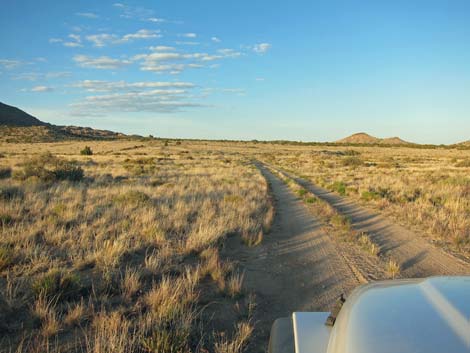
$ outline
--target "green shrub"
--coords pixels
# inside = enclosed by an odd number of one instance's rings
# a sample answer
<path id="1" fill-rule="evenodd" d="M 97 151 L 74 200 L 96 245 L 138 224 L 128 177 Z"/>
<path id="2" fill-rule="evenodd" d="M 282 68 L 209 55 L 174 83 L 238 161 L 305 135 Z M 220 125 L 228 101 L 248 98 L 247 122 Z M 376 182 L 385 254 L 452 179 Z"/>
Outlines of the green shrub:
<path id="1" fill-rule="evenodd" d="M 13 218 L 8 214 L 0 214 L 0 225 L 2 226 L 11 225 L 9 224 L 13 223 Z"/>
<path id="2" fill-rule="evenodd" d="M 143 204 L 147 203 L 150 199 L 148 195 L 143 192 L 136 190 L 130 190 L 122 194 L 118 195 L 113 199 L 118 203 L 136 205 Z"/>
<path id="3" fill-rule="evenodd" d="M 21 199 L 24 195 L 23 191 L 21 188 L 14 186 L 4 186 L 0 187 L 0 200 L 8 201 L 17 198 Z"/>
<path id="4" fill-rule="evenodd" d="M 307 197 L 305 200 L 305 202 L 311 204 L 317 202 L 317 198 L 315 197 Z"/>
<path id="5" fill-rule="evenodd" d="M 79 181 L 83 179 L 84 175 L 83 169 L 73 161 L 69 161 L 61 158 L 58 158 L 49 153 L 47 153 L 31 158 L 23 163 L 23 170 L 18 172 L 14 176 L 19 179 L 24 180 L 31 178 L 35 178 L 44 182 L 52 182 L 64 180 L 75 181 Z"/>
<path id="6" fill-rule="evenodd" d="M 340 181 L 335 181 L 334 183 L 330 185 L 330 190 L 334 191 L 338 193 L 343 196 L 347 195 L 346 194 L 346 185 L 344 182 Z"/>
<path id="7" fill-rule="evenodd" d="M 307 194 L 307 190 L 303 189 L 299 189 L 301 190 L 297 190 L 297 192 L 298 196 L 302 197 Z"/>
<path id="8" fill-rule="evenodd" d="M 345 158 L 344 158 L 342 162 L 343 165 L 346 166 L 356 167 L 361 166 L 365 163 L 363 161 L 361 158 L 354 156 L 349 156 Z"/>
<path id="9" fill-rule="evenodd" d="M 89 146 L 85 146 L 85 148 L 80 151 L 80 154 L 83 155 L 93 155 L 93 151 L 92 150 Z"/>
<path id="10" fill-rule="evenodd" d="M 0 248 L 0 271 L 5 269 L 7 268 L 13 263 L 14 259 L 14 255 L 13 250 L 12 248 L 5 245 L 1 245 Z"/>
<path id="11" fill-rule="evenodd" d="M 363 191 L 361 195 L 361 199 L 367 201 L 375 200 L 380 198 L 379 194 L 374 191 Z"/>
<path id="12" fill-rule="evenodd" d="M 38 278 L 34 281 L 32 287 L 34 294 L 38 297 L 42 295 L 59 299 L 67 299 L 76 297 L 81 288 L 80 283 L 80 277 L 76 274 L 63 272 L 57 269 L 53 269 Z"/>
<path id="13" fill-rule="evenodd" d="M 5 179 L 11 177 L 12 173 L 12 169 L 9 167 L 0 167 L 0 179 Z"/>

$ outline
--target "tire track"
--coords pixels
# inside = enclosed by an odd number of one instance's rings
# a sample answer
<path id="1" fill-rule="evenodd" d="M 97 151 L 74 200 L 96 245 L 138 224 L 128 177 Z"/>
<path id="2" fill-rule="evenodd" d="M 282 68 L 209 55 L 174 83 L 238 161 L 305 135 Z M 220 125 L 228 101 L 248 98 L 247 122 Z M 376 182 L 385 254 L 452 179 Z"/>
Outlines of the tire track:
<path id="1" fill-rule="evenodd" d="M 337 195 L 274 166 L 273 168 L 292 179 L 307 190 L 328 203 L 339 212 L 350 219 L 353 229 L 359 232 L 366 232 L 371 238 L 373 242 L 380 246 L 381 252 L 385 257 L 392 258 L 400 264 L 401 270 L 401 277 L 426 277 L 434 275 L 459 275 L 470 274 L 470 264 L 447 253 L 431 244 L 420 236 L 402 226 L 395 224 L 390 220 L 380 214 L 367 209 L 344 197 Z"/>
<path id="2" fill-rule="evenodd" d="M 248 291 L 256 294 L 257 309 L 254 317 L 255 330 L 249 352 L 265 352 L 271 326 L 276 318 L 290 316 L 293 311 L 326 311 L 331 309 L 340 294 L 347 294 L 362 282 L 357 275 L 342 257 L 333 241 L 324 231 L 322 223 L 315 219 L 305 206 L 288 188 L 282 181 L 261 164 L 255 163 L 263 175 L 270 184 L 276 207 L 275 217 L 270 233 L 266 234 L 261 245 L 249 248 L 241 245 L 236 237 L 229 238 L 221 255 L 239 263 L 245 271 L 244 287 Z"/>

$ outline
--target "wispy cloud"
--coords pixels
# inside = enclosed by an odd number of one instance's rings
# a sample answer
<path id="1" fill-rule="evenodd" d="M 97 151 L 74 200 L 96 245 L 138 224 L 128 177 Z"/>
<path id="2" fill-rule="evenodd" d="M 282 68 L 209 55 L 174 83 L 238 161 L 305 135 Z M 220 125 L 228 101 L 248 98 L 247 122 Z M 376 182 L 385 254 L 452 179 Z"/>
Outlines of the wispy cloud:
<path id="1" fill-rule="evenodd" d="M 194 89 L 195 85 L 187 82 L 138 82 L 130 83 L 122 81 L 117 82 L 101 81 L 83 81 L 76 84 L 76 87 L 84 88 L 88 91 L 101 92 L 116 92 L 111 94 L 87 96 L 84 100 L 71 105 L 73 115 L 104 115 L 115 112 L 148 112 L 171 113 L 192 107 L 199 107 L 203 105 L 193 102 L 189 90 Z"/>
<path id="2" fill-rule="evenodd" d="M 253 51 L 259 54 L 265 54 L 272 46 L 271 44 L 267 43 L 260 43 L 253 46 Z"/>
<path id="3" fill-rule="evenodd" d="M 31 92 L 50 92 L 54 90 L 52 87 L 45 86 L 41 85 L 42 86 L 36 86 L 31 89 Z"/>
<path id="4" fill-rule="evenodd" d="M 96 57 L 92 57 L 84 55 L 77 55 L 72 58 L 80 67 L 88 68 L 103 69 L 118 69 L 126 66 L 131 64 L 131 62 L 127 60 L 123 60 L 111 58 L 107 56 Z"/>
<path id="5" fill-rule="evenodd" d="M 6 59 L 0 59 L 0 66 L 8 70 L 13 69 L 23 64 L 22 63 L 22 62 L 18 60 Z"/>
<path id="6" fill-rule="evenodd" d="M 174 88 L 172 89 L 179 88 L 177 89 L 186 88 L 184 89 L 196 87 L 193 83 L 187 82 L 168 82 L 156 81 L 134 82 L 130 83 L 125 81 L 112 81 L 90 80 L 85 80 L 76 83 L 71 86 L 73 87 L 80 88 L 90 92 L 102 92 L 125 91 L 142 91 L 151 88 Z"/>
<path id="7" fill-rule="evenodd" d="M 17 75 L 12 76 L 12 79 L 17 80 L 22 80 L 33 81 L 49 79 L 63 78 L 70 77 L 72 73 L 68 71 L 64 71 L 60 72 L 50 72 L 46 73 L 32 72 L 21 73 Z"/>
<path id="8" fill-rule="evenodd" d="M 197 34 L 195 33 L 183 33 L 178 35 L 181 37 L 188 38 L 196 38 L 197 36 Z"/>
<path id="9" fill-rule="evenodd" d="M 232 49 L 220 49 L 216 54 L 202 53 L 198 52 L 194 53 L 184 53 L 172 51 L 158 51 L 146 54 L 140 54 L 133 57 L 132 59 L 141 63 L 141 71 L 151 71 L 159 73 L 166 72 L 173 74 L 177 74 L 188 68 L 199 68 L 204 67 L 204 63 L 210 62 L 227 58 L 234 58 L 239 56 L 242 54 Z"/>
<path id="10" fill-rule="evenodd" d="M 152 46 L 148 48 L 153 51 L 176 51 L 176 49 L 175 47 L 167 46 Z"/>
<path id="11" fill-rule="evenodd" d="M 216 38 L 215 36 L 211 38 L 211 41 L 217 43 L 221 42 L 221 41 L 217 36 Z"/>
<path id="12" fill-rule="evenodd" d="M 83 46 L 81 42 L 81 36 L 77 34 L 69 34 L 68 37 L 71 40 L 67 41 L 63 41 L 63 45 L 67 47 L 81 47 Z"/>
<path id="13" fill-rule="evenodd" d="M 117 9 L 121 11 L 120 17 L 123 18 L 129 19 L 146 20 L 150 18 L 155 18 L 154 16 L 154 12 L 153 10 L 142 7 L 136 6 L 132 6 L 122 3 L 114 3 L 113 6 Z"/>
<path id="14" fill-rule="evenodd" d="M 145 39 L 158 38 L 162 37 L 158 30 L 152 30 L 142 29 L 134 33 L 124 35 L 121 39 L 122 42 L 127 42 L 136 39 Z"/>
<path id="15" fill-rule="evenodd" d="M 117 36 L 112 34 L 102 33 L 103 34 L 98 34 L 90 35 L 86 36 L 86 40 L 87 40 L 92 43 L 95 47 L 103 47 L 118 40 Z"/>
<path id="16" fill-rule="evenodd" d="M 90 19 L 98 19 L 99 17 L 100 16 L 96 14 L 91 12 L 80 12 L 76 13 L 77 16 L 84 17 Z"/>
<path id="17" fill-rule="evenodd" d="M 92 43 L 96 47 L 103 47 L 112 44 L 118 44 L 127 43 L 136 40 L 153 39 L 162 37 L 159 30 L 155 30 L 141 29 L 134 33 L 126 34 L 120 37 L 118 35 L 114 34 L 105 33 L 89 35 L 85 37 L 88 41 Z"/>

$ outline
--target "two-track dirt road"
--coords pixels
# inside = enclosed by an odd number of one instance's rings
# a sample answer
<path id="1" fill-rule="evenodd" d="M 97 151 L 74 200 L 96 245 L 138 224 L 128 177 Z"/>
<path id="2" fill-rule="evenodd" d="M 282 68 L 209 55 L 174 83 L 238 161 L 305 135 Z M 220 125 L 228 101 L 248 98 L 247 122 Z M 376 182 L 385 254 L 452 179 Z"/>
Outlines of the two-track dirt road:
<path id="1" fill-rule="evenodd" d="M 281 172 L 318 197 L 332 205 L 336 210 L 350 219 L 353 229 L 359 232 L 366 232 L 375 244 L 379 246 L 383 255 L 392 258 L 400 264 L 401 270 L 401 277 L 410 278 L 437 275 L 470 275 L 470 263 L 451 255 L 431 244 L 421 236 L 400 225 L 396 224 L 386 217 L 359 205 L 348 199 L 328 191 L 294 175 L 281 171 Z"/>
<path id="2" fill-rule="evenodd" d="M 255 332 L 249 352 L 264 352 L 268 343 L 270 327 L 276 318 L 288 316 L 294 311 L 325 311 L 331 308 L 341 293 L 348 294 L 359 282 L 355 275 L 342 258 L 332 240 L 322 229 L 321 225 L 309 212 L 300 200 L 276 177 L 265 167 L 257 165 L 270 184 L 276 204 L 276 216 L 271 230 L 260 245 L 251 248 L 227 245 L 225 255 L 238 262 L 245 271 L 245 289 L 256 294 L 257 308 L 255 318 Z"/>
<path id="3" fill-rule="evenodd" d="M 364 282 L 364 277 L 358 276 L 357 269 L 371 267 L 371 263 L 367 264 L 360 263 L 364 257 L 325 233 L 321 223 L 289 188 L 262 163 L 255 163 L 271 186 L 271 191 L 275 200 L 276 213 L 272 229 L 264 238 L 262 243 L 256 247 L 236 246 L 237 238 L 231 238 L 226 245 L 224 255 L 239 263 L 240 267 L 245 271 L 244 287 L 249 292 L 255 293 L 257 306 L 254 317 L 255 331 L 249 347 L 249 352 L 266 352 L 270 328 L 276 318 L 290 316 L 293 311 L 328 311 L 341 293 L 347 294 L 358 285 Z M 322 189 L 304 180 L 283 172 L 314 194 L 328 202 L 341 213 L 350 217 L 354 230 L 367 232 L 381 248 L 382 256 L 391 257 L 400 263 L 402 270 L 401 277 L 421 277 L 437 275 L 470 274 L 470 264 L 454 257 L 435 247 L 422 238 L 401 226 L 394 224 L 387 218 L 362 207 L 346 199 Z M 383 278 L 384 269 L 377 269 L 375 275 L 367 276 L 366 280 Z"/>

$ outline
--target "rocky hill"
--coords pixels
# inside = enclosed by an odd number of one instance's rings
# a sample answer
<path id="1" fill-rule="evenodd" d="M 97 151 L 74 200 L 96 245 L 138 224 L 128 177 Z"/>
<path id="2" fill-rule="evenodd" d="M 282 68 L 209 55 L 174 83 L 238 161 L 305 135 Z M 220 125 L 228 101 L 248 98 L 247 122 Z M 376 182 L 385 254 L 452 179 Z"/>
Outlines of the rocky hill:
<path id="1" fill-rule="evenodd" d="M 50 142 L 74 139 L 83 140 L 109 140 L 125 138 L 130 138 L 127 135 L 106 130 L 93 129 L 89 127 L 69 126 L 58 126 L 46 123 L 27 113 L 17 108 L 0 102 L 0 141 L 9 142 Z"/>
<path id="2" fill-rule="evenodd" d="M 388 145 L 401 145 L 410 144 L 409 142 L 405 141 L 398 137 L 382 138 L 384 139 L 375 137 L 363 132 L 357 133 L 337 141 L 335 142 L 342 144 L 362 144 L 360 145 L 368 144 L 373 145 L 377 144 Z"/>

